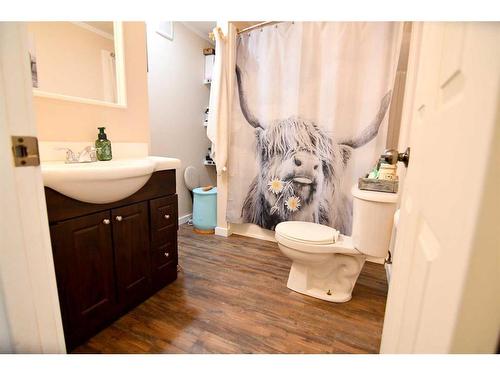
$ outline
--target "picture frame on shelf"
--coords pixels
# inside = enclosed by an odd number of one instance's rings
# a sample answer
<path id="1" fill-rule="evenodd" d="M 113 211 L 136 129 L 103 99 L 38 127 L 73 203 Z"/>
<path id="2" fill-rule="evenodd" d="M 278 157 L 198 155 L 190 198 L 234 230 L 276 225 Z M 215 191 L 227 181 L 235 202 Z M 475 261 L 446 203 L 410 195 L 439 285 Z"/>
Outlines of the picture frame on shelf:
<path id="1" fill-rule="evenodd" d="M 173 41 L 174 37 L 174 28 L 173 21 L 165 21 L 163 22 L 159 22 L 158 26 L 157 27 L 156 32 L 160 35 L 171 41 Z"/>

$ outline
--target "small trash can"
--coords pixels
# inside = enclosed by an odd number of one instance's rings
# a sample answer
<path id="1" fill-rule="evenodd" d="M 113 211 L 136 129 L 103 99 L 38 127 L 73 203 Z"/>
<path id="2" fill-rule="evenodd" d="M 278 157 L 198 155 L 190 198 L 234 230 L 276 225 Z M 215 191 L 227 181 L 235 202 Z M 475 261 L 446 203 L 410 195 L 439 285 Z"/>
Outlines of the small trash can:
<path id="1" fill-rule="evenodd" d="M 195 232 L 206 234 L 214 234 L 217 222 L 217 188 L 215 187 L 205 192 L 202 187 L 193 189 L 194 200 L 193 203 L 193 224 Z"/>

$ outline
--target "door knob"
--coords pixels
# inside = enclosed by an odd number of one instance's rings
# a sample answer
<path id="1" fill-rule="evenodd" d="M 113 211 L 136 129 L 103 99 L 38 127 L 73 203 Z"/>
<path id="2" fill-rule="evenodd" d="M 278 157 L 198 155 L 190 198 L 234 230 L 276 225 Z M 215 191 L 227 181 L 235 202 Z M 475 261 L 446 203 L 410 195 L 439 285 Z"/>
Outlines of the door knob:
<path id="1" fill-rule="evenodd" d="M 115 220 L 116 218 L 116 221 L 122 221 L 123 217 L 122 219 L 122 216 L 116 216 Z"/>
<path id="2" fill-rule="evenodd" d="M 168 214 L 164 215 L 165 220 L 166 219 L 169 219 L 171 217 L 169 216 L 171 215 Z"/>
<path id="3" fill-rule="evenodd" d="M 167 252 L 165 252 L 164 255 L 168 258 L 169 257 L 169 253 Z"/>
<path id="4" fill-rule="evenodd" d="M 381 160 L 385 161 L 385 162 L 393 165 L 397 164 L 398 161 L 403 163 L 406 167 L 408 167 L 410 156 L 410 147 L 407 147 L 407 148 L 404 153 L 400 153 L 396 150 L 392 149 L 389 149 L 385 150 L 384 154 L 381 155 Z"/>
<path id="5" fill-rule="evenodd" d="M 103 224 L 108 225 L 110 224 L 110 220 L 108 219 L 104 219 L 103 222 Z"/>

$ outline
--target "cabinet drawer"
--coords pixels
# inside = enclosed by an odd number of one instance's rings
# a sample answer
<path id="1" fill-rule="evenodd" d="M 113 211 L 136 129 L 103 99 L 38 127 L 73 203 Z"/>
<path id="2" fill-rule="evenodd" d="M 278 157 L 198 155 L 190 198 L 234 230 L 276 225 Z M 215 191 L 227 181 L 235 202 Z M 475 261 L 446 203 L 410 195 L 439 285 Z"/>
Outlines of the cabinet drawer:
<path id="1" fill-rule="evenodd" d="M 151 223 L 153 231 L 159 230 L 160 229 L 171 226 L 175 226 L 175 230 L 179 229 L 178 228 L 178 216 L 177 199 L 177 195 L 169 196 L 168 197 L 158 198 L 150 201 L 150 205 Z"/>
<path id="2" fill-rule="evenodd" d="M 167 245 L 170 246 L 175 246 L 177 239 L 177 233 L 176 224 L 171 225 L 167 226 L 157 229 L 153 229 L 151 232 L 151 242 L 154 247 Z"/>
<path id="3" fill-rule="evenodd" d="M 170 243 L 165 245 L 159 246 L 155 248 L 152 255 L 153 259 L 154 267 L 157 269 L 161 269 L 166 265 L 173 262 L 177 265 L 177 251 L 175 243 Z"/>
<path id="4" fill-rule="evenodd" d="M 158 290 L 162 288 L 170 282 L 176 279 L 177 275 L 177 262 L 178 264 L 177 245 L 176 238 L 174 238 L 174 242 L 169 242 L 163 245 L 159 245 L 152 248 L 152 272 L 153 290 Z"/>

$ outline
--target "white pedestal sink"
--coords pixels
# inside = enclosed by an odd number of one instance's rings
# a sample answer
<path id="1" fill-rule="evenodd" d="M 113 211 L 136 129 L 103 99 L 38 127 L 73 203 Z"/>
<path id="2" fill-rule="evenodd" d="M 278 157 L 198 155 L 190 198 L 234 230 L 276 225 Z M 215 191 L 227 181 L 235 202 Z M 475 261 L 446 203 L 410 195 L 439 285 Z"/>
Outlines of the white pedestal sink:
<path id="1" fill-rule="evenodd" d="M 101 204 L 113 202 L 123 199 L 133 194 L 143 187 L 153 173 L 157 171 L 180 168 L 181 164 L 180 159 L 150 156 L 145 158 L 122 159 L 89 163 L 66 164 L 62 161 L 42 162 L 41 167 L 44 185 L 62 194 L 77 200 L 90 203 Z"/>

